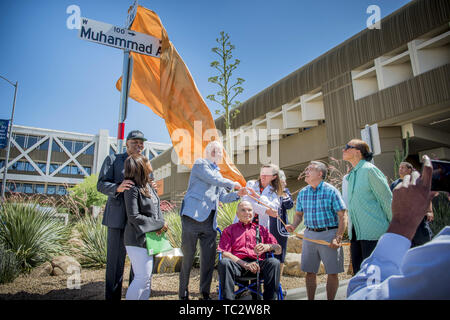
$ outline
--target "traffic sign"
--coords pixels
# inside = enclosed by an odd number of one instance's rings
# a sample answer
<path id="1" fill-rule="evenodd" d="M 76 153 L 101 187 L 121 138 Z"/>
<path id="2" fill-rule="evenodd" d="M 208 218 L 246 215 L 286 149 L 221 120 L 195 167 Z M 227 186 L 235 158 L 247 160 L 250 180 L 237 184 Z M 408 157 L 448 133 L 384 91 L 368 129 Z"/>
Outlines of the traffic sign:
<path id="1" fill-rule="evenodd" d="M 125 28 L 129 29 L 131 26 L 134 20 L 137 13 L 138 1 L 139 0 L 135 0 L 128 13 L 126 24 Z"/>
<path id="2" fill-rule="evenodd" d="M 159 58 L 161 54 L 161 40 L 155 37 L 149 35 L 134 31 L 86 18 L 81 18 L 81 27 L 79 33 L 79 38 L 85 40 L 125 50 Z"/>
<path id="3" fill-rule="evenodd" d="M 0 149 L 2 149 L 6 147 L 7 145 L 8 136 L 9 120 L 0 120 Z"/>

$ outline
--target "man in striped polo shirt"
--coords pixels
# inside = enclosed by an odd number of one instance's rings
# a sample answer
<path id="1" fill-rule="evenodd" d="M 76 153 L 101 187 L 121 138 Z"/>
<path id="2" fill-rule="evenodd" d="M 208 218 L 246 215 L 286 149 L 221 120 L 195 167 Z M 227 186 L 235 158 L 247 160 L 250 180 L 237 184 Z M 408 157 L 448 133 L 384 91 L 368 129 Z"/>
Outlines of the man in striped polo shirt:
<path id="1" fill-rule="evenodd" d="M 325 270 L 328 276 L 326 288 L 328 300 L 334 300 L 339 284 L 338 273 L 344 272 L 344 258 L 342 246 L 340 246 L 347 222 L 346 209 L 345 204 L 339 191 L 329 183 L 322 181 L 326 178 L 327 172 L 327 168 L 325 164 L 317 161 L 312 161 L 305 170 L 305 182 L 309 184 L 300 191 L 297 198 L 296 213 L 293 223 L 287 226 L 288 232 L 293 232 L 304 218 L 304 224 L 306 228 L 304 235 L 307 238 L 315 240 L 323 240 L 329 242 L 329 246 L 318 244 L 304 240 L 302 246 L 302 256 L 301 267 L 302 271 L 306 272 L 306 284 L 308 299 L 314 300 L 316 288 L 316 275 L 319 270 L 321 260 L 324 264 Z"/>

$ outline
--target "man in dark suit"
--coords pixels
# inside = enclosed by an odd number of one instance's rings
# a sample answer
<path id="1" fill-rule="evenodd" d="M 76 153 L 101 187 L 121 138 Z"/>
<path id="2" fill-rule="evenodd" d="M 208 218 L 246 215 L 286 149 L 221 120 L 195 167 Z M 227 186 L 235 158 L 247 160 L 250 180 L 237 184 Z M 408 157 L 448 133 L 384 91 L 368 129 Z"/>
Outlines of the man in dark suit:
<path id="1" fill-rule="evenodd" d="M 105 295 L 106 300 L 121 300 L 123 275 L 126 254 L 126 250 L 124 244 L 124 230 L 127 220 L 123 192 L 131 188 L 135 183 L 130 180 L 124 180 L 124 163 L 127 157 L 132 154 L 137 154 L 143 152 L 145 139 L 142 131 L 134 130 L 128 134 L 126 142 L 126 153 L 110 155 L 105 159 L 100 172 L 97 185 L 97 190 L 102 193 L 108 196 L 104 214 L 102 224 L 108 227 L 107 244 L 107 259 L 106 272 Z M 130 275 L 130 283 L 132 280 L 133 274 L 131 270 Z"/>

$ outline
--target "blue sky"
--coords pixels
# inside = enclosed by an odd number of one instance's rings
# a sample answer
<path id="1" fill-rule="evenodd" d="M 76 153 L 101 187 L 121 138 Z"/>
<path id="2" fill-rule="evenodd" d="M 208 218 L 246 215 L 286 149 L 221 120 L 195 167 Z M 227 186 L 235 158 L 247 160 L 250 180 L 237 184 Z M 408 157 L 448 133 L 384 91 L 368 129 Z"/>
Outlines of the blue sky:
<path id="1" fill-rule="evenodd" d="M 69 16 L 65 11 L 69 5 L 78 5 L 81 10 L 81 16 L 120 26 L 124 25 L 131 0 L 39 0 L 4 0 L 0 2 L 2 40 L 2 48 L 0 52 L 0 75 L 14 82 L 19 80 L 19 86 L 14 123 L 19 125 L 95 134 L 101 129 L 108 129 L 111 136 L 116 136 L 120 94 L 115 88 L 115 82 L 121 76 L 123 55 L 121 50 L 78 39 L 77 30 L 67 30 L 66 21 Z M 225 1 L 207 0 L 140 0 L 139 4 L 156 12 L 161 19 L 172 41 L 188 67 L 202 95 L 213 113 L 218 106 L 205 98 L 218 90 L 206 80 L 215 74 L 209 64 L 217 58 L 211 50 L 220 31 L 228 32 L 235 47 L 234 56 L 242 61 L 234 75 L 245 79 L 244 92 L 238 99 L 243 102 L 292 72 L 364 29 L 370 14 L 365 13 L 369 5 L 379 5 L 382 18 L 406 4 L 410 0 L 281 0 L 277 1 L 255 0 L 229 0 Z M 148 139 L 159 142 L 171 143 L 163 120 L 151 112 L 149 108 L 130 99 L 125 130 L 141 129 Z M 0 78 L 0 119 L 10 119 L 14 88 Z"/>

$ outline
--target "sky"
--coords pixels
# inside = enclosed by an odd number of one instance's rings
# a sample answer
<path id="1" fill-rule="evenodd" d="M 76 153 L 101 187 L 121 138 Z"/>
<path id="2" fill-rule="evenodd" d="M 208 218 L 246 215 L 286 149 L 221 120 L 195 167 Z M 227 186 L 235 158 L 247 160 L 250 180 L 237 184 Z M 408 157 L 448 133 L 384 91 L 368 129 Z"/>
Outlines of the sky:
<path id="1" fill-rule="evenodd" d="M 132 4 L 133 0 L 1 0 L 0 5 L 0 25 L 2 44 L 0 52 L 0 75 L 14 83 L 19 81 L 14 124 L 80 133 L 97 134 L 100 129 L 108 129 L 110 136 L 116 136 L 119 116 L 120 93 L 114 86 L 122 72 L 123 51 L 118 49 L 78 39 L 78 30 L 67 29 L 66 22 L 70 15 L 66 11 L 70 5 L 77 5 L 81 11 L 81 16 L 123 27 L 126 20 L 128 7 Z M 282 0 L 275 1 L 259 0 L 139 0 L 139 4 L 156 12 L 166 29 L 169 37 L 189 69 L 200 92 L 215 118 L 214 112 L 219 106 L 205 97 L 218 91 L 217 86 L 208 82 L 208 78 L 217 74 L 209 64 L 218 58 L 211 50 L 216 44 L 215 40 L 221 31 L 227 32 L 234 47 L 233 57 L 241 61 L 233 75 L 244 79 L 244 91 L 237 99 L 244 102 L 279 80 L 366 28 L 367 19 L 372 15 L 366 9 L 371 5 L 379 6 L 382 19 L 409 2 L 409 0 Z M 135 129 L 141 130 L 148 140 L 170 144 L 170 138 L 163 120 L 156 115 L 146 106 L 129 99 L 125 133 Z M 0 119 L 10 119 L 15 88 L 0 78 Z"/>

